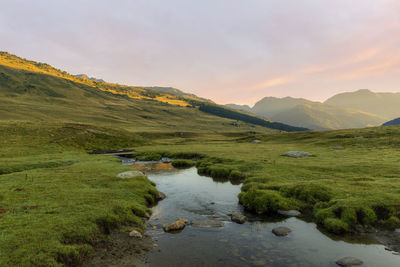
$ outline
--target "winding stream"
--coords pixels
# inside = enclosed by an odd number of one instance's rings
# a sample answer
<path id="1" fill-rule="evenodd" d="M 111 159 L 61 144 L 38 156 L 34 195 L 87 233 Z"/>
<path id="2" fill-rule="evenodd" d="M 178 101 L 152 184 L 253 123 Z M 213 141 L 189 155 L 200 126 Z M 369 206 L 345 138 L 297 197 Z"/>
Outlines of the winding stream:
<path id="1" fill-rule="evenodd" d="M 148 260 L 148 266 L 319 266 L 336 266 L 335 261 L 346 256 L 356 257 L 364 261 L 364 266 L 396 267 L 400 266 L 400 256 L 394 254 L 372 240 L 345 241 L 335 240 L 320 232 L 314 223 L 310 223 L 296 218 L 278 218 L 265 220 L 249 216 L 249 221 L 242 225 L 232 222 L 227 214 L 233 211 L 244 212 L 238 201 L 237 196 L 240 191 L 241 185 L 234 185 L 229 182 L 216 182 L 211 178 L 198 175 L 196 168 L 181 170 L 173 169 L 170 164 L 157 164 L 155 169 L 148 165 L 134 165 L 144 168 L 149 179 L 156 183 L 158 190 L 165 193 L 168 197 L 153 208 L 153 214 L 150 219 L 147 233 L 158 246 L 149 253 Z M 188 224 L 182 232 L 174 234 L 164 232 L 162 226 L 179 218 L 184 218 L 190 221 L 216 220 L 223 223 L 223 227 L 203 228 Z M 272 234 L 271 230 L 278 226 L 287 226 L 293 231 L 286 237 L 278 237 Z M 156 229 L 151 228 L 156 225 Z"/>

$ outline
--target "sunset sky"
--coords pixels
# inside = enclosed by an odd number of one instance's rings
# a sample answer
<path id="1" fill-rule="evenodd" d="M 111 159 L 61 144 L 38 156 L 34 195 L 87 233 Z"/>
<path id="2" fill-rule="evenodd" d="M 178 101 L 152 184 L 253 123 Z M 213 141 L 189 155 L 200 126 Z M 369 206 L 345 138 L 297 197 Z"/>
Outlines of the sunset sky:
<path id="1" fill-rule="evenodd" d="M 154 86 L 172 86 L 221 103 L 253 104 L 264 96 L 288 96 L 309 98 L 313 100 L 324 100 L 335 93 L 366 88 L 376 91 L 400 91 L 400 0 L 337 0 L 333 1 L 311 0 L 204 0 L 200 1 L 180 0 L 67 0 L 3 0 L 0 9 L 0 49 L 28 59 L 45 62 L 74 74 L 84 73 L 111 82 L 133 85 Z"/>

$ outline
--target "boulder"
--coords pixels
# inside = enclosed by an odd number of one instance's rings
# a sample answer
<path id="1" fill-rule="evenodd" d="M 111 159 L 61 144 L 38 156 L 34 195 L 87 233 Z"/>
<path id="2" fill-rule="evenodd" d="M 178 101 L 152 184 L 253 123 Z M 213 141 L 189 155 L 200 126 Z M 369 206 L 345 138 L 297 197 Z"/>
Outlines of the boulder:
<path id="1" fill-rule="evenodd" d="M 142 239 L 143 237 L 141 233 L 135 230 L 132 230 L 129 234 L 129 236 L 137 238 Z"/>
<path id="2" fill-rule="evenodd" d="M 237 212 L 232 212 L 231 216 L 231 220 L 234 222 L 241 224 L 245 223 L 247 221 L 247 217 L 242 214 L 241 214 Z"/>
<path id="3" fill-rule="evenodd" d="M 299 158 L 312 156 L 313 155 L 307 152 L 299 151 L 288 151 L 283 154 L 283 156 L 286 156 L 295 158 Z"/>
<path id="4" fill-rule="evenodd" d="M 278 214 L 283 215 L 289 217 L 296 217 L 301 215 L 301 213 L 299 211 L 295 210 L 290 210 L 286 211 L 282 210 L 278 210 Z"/>
<path id="5" fill-rule="evenodd" d="M 165 232 L 178 231 L 184 229 L 188 220 L 180 218 L 174 222 L 163 227 Z"/>
<path id="6" fill-rule="evenodd" d="M 333 149 L 336 150 L 342 150 L 345 149 L 341 146 L 334 146 Z"/>
<path id="7" fill-rule="evenodd" d="M 145 176 L 142 172 L 134 170 L 135 171 L 128 171 L 120 173 L 117 176 L 117 178 L 126 179 L 132 178 L 140 176 Z"/>
<path id="8" fill-rule="evenodd" d="M 252 140 L 251 144 L 252 143 L 255 144 L 259 144 L 262 142 L 259 140 Z"/>
<path id="9" fill-rule="evenodd" d="M 285 236 L 289 234 L 291 231 L 292 233 L 291 229 L 290 229 L 286 227 L 280 226 L 281 227 L 277 227 L 272 230 L 272 233 L 276 235 L 277 236 Z"/>
<path id="10" fill-rule="evenodd" d="M 158 201 L 162 200 L 166 198 L 166 195 L 164 193 L 160 192 L 157 192 L 159 193 L 155 196 L 156 200 L 157 201 Z"/>
<path id="11" fill-rule="evenodd" d="M 204 228 L 216 228 L 223 227 L 224 225 L 224 223 L 220 221 L 214 220 L 213 220 L 207 219 L 209 220 L 205 220 L 193 221 L 191 222 L 191 226 L 195 227 Z"/>
<path id="12" fill-rule="evenodd" d="M 343 267 L 347 267 L 361 265 L 364 263 L 362 261 L 356 258 L 352 257 L 345 257 L 336 261 L 336 264 Z"/>

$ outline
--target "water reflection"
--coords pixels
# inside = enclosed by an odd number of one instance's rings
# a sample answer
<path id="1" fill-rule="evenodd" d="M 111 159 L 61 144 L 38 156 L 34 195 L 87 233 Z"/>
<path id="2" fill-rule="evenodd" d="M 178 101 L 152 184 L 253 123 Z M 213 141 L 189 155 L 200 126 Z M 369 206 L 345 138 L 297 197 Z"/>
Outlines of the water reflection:
<path id="1" fill-rule="evenodd" d="M 333 238 L 320 232 L 314 223 L 308 222 L 295 218 L 283 218 L 251 217 L 249 222 L 242 225 L 231 222 L 227 214 L 233 211 L 243 212 L 242 208 L 238 203 L 237 196 L 240 191 L 241 185 L 234 185 L 228 182 L 221 183 L 207 177 L 198 176 L 196 169 L 176 170 L 169 164 L 158 164 L 150 166 L 134 166 L 146 172 L 149 178 L 157 184 L 157 188 L 166 194 L 167 198 L 153 208 L 153 214 L 149 223 L 156 226 L 155 230 L 149 228 L 148 232 L 158 246 L 149 254 L 148 265 L 153 266 L 336 266 L 335 261 L 345 256 L 351 256 L 356 257 L 364 261 L 364 266 L 400 266 L 400 257 L 386 251 L 382 245 L 374 244 L 372 240 L 357 240 L 351 239 L 352 243 L 347 242 Z M 179 234 L 163 233 L 162 225 L 182 217 L 190 221 L 207 220 L 215 220 L 223 222 L 224 227 L 208 228 L 203 228 L 188 226 Z M 270 230 L 278 226 L 286 226 L 293 230 L 287 237 L 275 237 Z M 353 242 L 364 242 L 362 244 Z"/>

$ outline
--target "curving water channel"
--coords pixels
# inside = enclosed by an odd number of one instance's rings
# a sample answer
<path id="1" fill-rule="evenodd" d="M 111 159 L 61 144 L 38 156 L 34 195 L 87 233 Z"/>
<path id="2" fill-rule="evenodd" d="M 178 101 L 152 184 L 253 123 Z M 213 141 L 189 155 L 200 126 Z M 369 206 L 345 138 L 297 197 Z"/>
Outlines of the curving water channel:
<path id="1" fill-rule="evenodd" d="M 335 261 L 346 256 L 356 257 L 364 261 L 364 266 L 396 267 L 400 266 L 400 256 L 385 250 L 384 246 L 367 239 L 352 241 L 335 240 L 320 232 L 314 223 L 307 222 L 296 218 L 282 218 L 268 219 L 249 216 L 249 221 L 242 225 L 232 222 L 227 214 L 236 211 L 244 212 L 238 201 L 237 196 L 240 191 L 241 185 L 235 185 L 228 182 L 217 182 L 211 178 L 198 175 L 196 168 L 181 170 L 173 169 L 170 164 L 160 164 L 150 165 L 134 165 L 145 171 L 150 180 L 156 183 L 158 190 L 165 193 L 168 197 L 153 208 L 153 214 L 149 221 L 150 226 L 147 232 L 158 246 L 149 253 L 148 260 L 148 266 L 319 266 L 336 266 Z M 192 222 L 210 220 L 222 222 L 223 227 L 202 228 L 195 225 L 188 225 L 182 232 L 173 234 L 164 232 L 162 226 L 179 218 L 184 218 Z M 287 226 L 293 231 L 286 237 L 277 237 L 270 231 L 277 226 Z M 156 225 L 156 229 L 151 228 Z"/>

